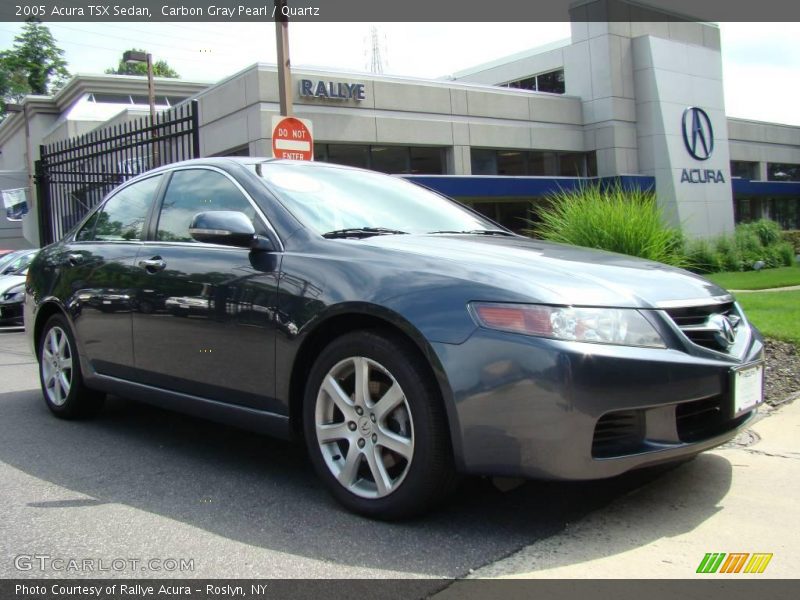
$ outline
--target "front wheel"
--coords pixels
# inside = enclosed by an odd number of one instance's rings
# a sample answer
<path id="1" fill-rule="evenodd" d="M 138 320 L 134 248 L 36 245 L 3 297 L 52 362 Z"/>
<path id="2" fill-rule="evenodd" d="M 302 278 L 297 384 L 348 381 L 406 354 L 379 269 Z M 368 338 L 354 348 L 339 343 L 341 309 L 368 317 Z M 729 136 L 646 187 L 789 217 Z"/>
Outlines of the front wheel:
<path id="1" fill-rule="evenodd" d="M 70 419 L 92 416 L 101 410 L 105 397 L 103 393 L 89 389 L 84 384 L 79 362 L 76 345 L 69 326 L 62 315 L 53 315 L 47 322 L 39 342 L 38 353 L 40 381 L 45 401 L 49 409 L 59 418 Z"/>
<path id="2" fill-rule="evenodd" d="M 418 351 L 405 340 L 388 333 L 365 331 L 348 334 L 332 342 L 321 354 L 311 370 L 304 401 L 304 432 L 311 458 L 317 472 L 337 499 L 351 510 L 374 518 L 393 519 L 411 516 L 429 509 L 444 498 L 454 485 L 455 475 L 445 412 L 434 382 Z"/>

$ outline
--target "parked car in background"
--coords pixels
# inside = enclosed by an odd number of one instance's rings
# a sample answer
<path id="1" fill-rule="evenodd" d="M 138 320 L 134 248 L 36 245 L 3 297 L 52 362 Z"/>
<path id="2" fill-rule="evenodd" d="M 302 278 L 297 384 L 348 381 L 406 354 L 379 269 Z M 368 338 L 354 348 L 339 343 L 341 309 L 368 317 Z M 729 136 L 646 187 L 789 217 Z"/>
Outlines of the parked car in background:
<path id="1" fill-rule="evenodd" d="M 0 326 L 23 325 L 23 305 L 25 293 L 25 282 L 29 264 L 39 250 L 25 250 L 19 257 L 14 257 L 12 261 L 4 267 L 0 266 L 0 315 Z M 10 266 L 15 266 L 16 270 L 11 270 Z"/>
<path id="2" fill-rule="evenodd" d="M 764 342 L 730 294 L 709 281 L 682 270 L 626 256 L 539 241 L 516 235 L 457 202 L 396 177 L 329 164 L 248 158 L 195 160 L 150 170 L 117 188 L 64 239 L 42 250 L 31 265 L 26 292 L 25 324 L 38 360 L 43 395 L 49 409 L 60 418 L 76 418 L 98 412 L 105 393 L 113 393 L 278 436 L 304 439 L 314 468 L 334 496 L 351 510 L 379 518 L 399 518 L 424 511 L 448 496 L 459 473 L 573 480 L 609 477 L 643 466 L 684 459 L 729 440 L 752 418 L 762 398 Z M 103 311 L 108 290 L 124 290 L 126 310 Z M 141 309 L 143 297 L 164 299 Z"/>
<path id="3" fill-rule="evenodd" d="M 23 268 L 31 261 L 33 256 L 38 252 L 38 249 L 25 249 L 21 250 L 12 251 L 0 258 L 0 276 L 6 275 Z"/>

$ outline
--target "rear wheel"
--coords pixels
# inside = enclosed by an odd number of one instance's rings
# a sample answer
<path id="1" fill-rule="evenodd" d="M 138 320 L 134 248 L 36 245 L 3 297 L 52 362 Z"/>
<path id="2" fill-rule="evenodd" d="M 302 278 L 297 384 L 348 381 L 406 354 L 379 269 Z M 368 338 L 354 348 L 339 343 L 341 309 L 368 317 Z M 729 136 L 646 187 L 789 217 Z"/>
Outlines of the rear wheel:
<path id="1" fill-rule="evenodd" d="M 40 381 L 45 401 L 49 409 L 58 417 L 68 419 L 92 416 L 102 409 L 105 394 L 87 388 L 84 384 L 77 353 L 76 345 L 69 326 L 62 315 L 53 315 L 46 323 L 39 343 L 38 354 Z"/>
<path id="2" fill-rule="evenodd" d="M 410 516 L 427 510 L 443 499 L 453 486 L 455 478 L 445 412 L 431 376 L 415 348 L 403 339 L 387 333 L 365 331 L 348 334 L 331 343 L 321 354 L 313 366 L 307 387 L 304 405 L 304 428 L 307 445 L 316 470 L 334 496 L 349 509 L 371 517 L 392 519 Z"/>

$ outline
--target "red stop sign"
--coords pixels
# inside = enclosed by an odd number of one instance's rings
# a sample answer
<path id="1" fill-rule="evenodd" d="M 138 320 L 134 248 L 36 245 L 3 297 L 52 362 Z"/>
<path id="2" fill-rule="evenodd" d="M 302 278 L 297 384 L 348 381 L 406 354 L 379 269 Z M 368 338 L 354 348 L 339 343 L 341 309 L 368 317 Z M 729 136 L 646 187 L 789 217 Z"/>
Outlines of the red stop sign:
<path id="1" fill-rule="evenodd" d="M 274 121 L 272 140 L 273 157 L 277 158 L 309 161 L 313 160 L 313 137 L 309 126 L 301 120 L 294 117 L 287 117 Z"/>

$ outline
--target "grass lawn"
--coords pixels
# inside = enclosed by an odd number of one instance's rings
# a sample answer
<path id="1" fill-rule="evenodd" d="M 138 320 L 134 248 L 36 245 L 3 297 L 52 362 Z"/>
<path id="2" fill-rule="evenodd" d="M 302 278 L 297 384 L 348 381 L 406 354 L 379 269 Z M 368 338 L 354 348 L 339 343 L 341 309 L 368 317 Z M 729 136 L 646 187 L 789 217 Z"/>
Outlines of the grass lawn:
<path id="1" fill-rule="evenodd" d="M 788 292 L 771 292 L 738 294 L 737 299 L 743 308 L 747 317 L 765 336 L 794 343 L 800 346 L 800 291 L 792 291 Z"/>
<path id="2" fill-rule="evenodd" d="M 751 290 L 800 285 L 800 266 L 792 266 L 766 269 L 759 271 L 735 272 L 727 272 L 705 275 L 703 276 L 726 289 Z"/>

